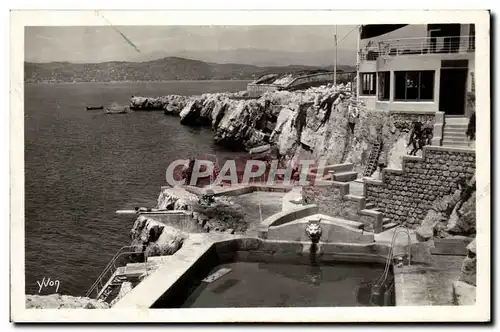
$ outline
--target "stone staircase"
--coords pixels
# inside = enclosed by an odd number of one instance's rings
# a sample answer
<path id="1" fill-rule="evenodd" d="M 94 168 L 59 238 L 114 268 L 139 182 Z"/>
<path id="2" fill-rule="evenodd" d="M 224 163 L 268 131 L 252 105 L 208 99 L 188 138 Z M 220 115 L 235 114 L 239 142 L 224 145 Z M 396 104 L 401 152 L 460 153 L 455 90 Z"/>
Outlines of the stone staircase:
<path id="1" fill-rule="evenodd" d="M 363 179 L 358 179 L 349 183 L 349 190 L 351 195 L 359 196 L 364 198 L 366 200 L 364 192 L 365 192 L 364 187 L 364 183 Z M 390 218 L 384 217 L 382 214 L 382 222 L 380 231 L 382 232 L 390 229 L 395 227 L 399 224 L 391 221 Z M 378 212 L 383 214 L 383 211 L 372 202 L 365 202 L 363 212 Z"/>
<path id="2" fill-rule="evenodd" d="M 346 164 L 331 165 L 328 170 L 328 174 L 330 175 L 330 179 L 334 181 L 341 182 L 349 182 L 355 180 L 358 176 L 357 172 L 353 171 L 354 164 L 350 163 L 344 163 Z"/>
<path id="3" fill-rule="evenodd" d="M 382 219 L 382 231 L 385 231 L 395 227 L 399 224 L 395 222 L 392 222 L 390 218 L 384 217 Z M 372 210 L 377 211 L 383 213 L 382 209 L 379 209 L 381 208 L 374 206 L 376 205 L 370 202 L 365 204 L 365 209 L 368 210 Z"/>
<path id="4" fill-rule="evenodd" d="M 360 223 L 364 225 L 363 229 L 377 233 L 383 232 L 397 226 L 398 224 L 385 217 L 383 211 L 378 207 L 367 202 L 365 195 L 365 184 L 364 179 L 358 177 L 358 173 L 353 170 L 354 166 L 351 162 L 342 164 L 329 165 L 325 167 L 323 179 L 312 186 L 309 196 L 311 201 L 306 204 L 317 204 L 320 208 L 320 212 L 333 217 Z"/>
<path id="5" fill-rule="evenodd" d="M 469 120 L 467 117 L 445 117 L 445 123 L 443 133 L 443 137 L 442 146 L 445 146 L 459 148 L 466 148 L 469 146 L 469 142 L 466 133 Z"/>

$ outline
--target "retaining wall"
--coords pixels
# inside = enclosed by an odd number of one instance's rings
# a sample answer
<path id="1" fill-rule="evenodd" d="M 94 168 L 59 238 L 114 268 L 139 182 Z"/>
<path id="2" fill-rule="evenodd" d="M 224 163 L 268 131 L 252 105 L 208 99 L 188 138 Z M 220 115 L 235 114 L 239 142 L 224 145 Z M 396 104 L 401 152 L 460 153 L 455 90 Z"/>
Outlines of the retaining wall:
<path id="1" fill-rule="evenodd" d="M 404 156 L 401 170 L 393 169 L 384 169 L 380 180 L 365 179 L 364 195 L 367 203 L 373 203 L 383 212 L 385 217 L 410 228 L 415 228 L 419 226 L 435 200 L 450 194 L 457 188 L 457 183 L 460 178 L 468 179 L 475 174 L 475 150 L 434 146 L 426 146 L 423 150 L 422 157 Z"/>
<path id="2" fill-rule="evenodd" d="M 330 216 L 360 222 L 364 224 L 364 229 L 368 231 L 374 231 L 376 234 L 382 230 L 382 213 L 365 209 L 365 197 L 349 194 L 349 183 L 338 182 L 334 181 L 323 181 L 319 184 L 317 180 L 315 184 L 303 187 L 302 192 L 303 200 L 305 204 L 316 204 L 318 207 L 318 212 Z"/>

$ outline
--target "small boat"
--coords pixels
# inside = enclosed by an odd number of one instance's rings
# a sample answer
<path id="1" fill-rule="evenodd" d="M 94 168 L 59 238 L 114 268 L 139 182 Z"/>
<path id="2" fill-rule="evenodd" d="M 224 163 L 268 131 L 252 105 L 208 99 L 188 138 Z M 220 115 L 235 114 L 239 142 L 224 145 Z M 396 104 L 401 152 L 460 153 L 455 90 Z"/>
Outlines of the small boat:
<path id="1" fill-rule="evenodd" d="M 102 106 L 87 106 L 86 109 L 89 110 L 101 110 L 105 108 Z"/>
<path id="2" fill-rule="evenodd" d="M 124 114 L 128 113 L 128 107 L 112 107 L 110 108 L 105 108 L 105 113 L 108 114 Z"/>

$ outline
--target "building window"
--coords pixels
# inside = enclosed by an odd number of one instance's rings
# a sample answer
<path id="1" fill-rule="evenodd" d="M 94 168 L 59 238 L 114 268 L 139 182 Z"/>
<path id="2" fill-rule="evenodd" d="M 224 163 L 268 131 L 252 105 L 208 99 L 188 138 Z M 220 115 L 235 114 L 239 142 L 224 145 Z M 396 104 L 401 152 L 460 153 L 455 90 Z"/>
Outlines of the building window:
<path id="1" fill-rule="evenodd" d="M 379 72 L 378 75 L 379 86 L 378 89 L 378 100 L 389 100 L 390 96 L 390 72 Z"/>
<path id="2" fill-rule="evenodd" d="M 397 71 L 395 74 L 395 100 L 400 101 L 418 101 L 433 100 L 434 84 L 434 71 Z"/>
<path id="3" fill-rule="evenodd" d="M 376 74 L 374 73 L 360 73 L 361 85 L 361 95 L 375 95 L 376 93 Z"/>

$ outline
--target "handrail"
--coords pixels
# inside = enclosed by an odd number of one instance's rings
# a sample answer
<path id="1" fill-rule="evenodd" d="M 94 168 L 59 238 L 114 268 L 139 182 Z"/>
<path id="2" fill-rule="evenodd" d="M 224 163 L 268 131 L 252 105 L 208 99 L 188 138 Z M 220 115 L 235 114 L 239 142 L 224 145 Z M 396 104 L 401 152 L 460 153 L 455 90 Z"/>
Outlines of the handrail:
<path id="1" fill-rule="evenodd" d="M 114 277 L 115 272 L 120 268 L 115 266 L 115 263 L 119 257 L 129 254 L 140 254 L 144 255 L 144 262 L 147 275 L 148 273 L 148 263 L 147 265 L 148 257 L 147 252 L 145 251 L 138 252 L 134 251 L 126 251 L 122 252 L 123 250 L 128 249 L 132 249 L 143 248 L 143 246 L 137 245 L 133 246 L 125 246 L 119 249 L 119 250 L 114 256 L 93 284 L 86 293 L 86 297 L 89 297 L 96 289 L 103 279 L 113 267 L 113 271 L 110 276 L 108 280 Z M 108 282 L 106 282 L 101 290 L 97 292 L 97 298 L 99 298 L 104 288 Z M 148 246 L 154 246 L 160 248 L 157 243 L 149 243 Z"/>
<path id="2" fill-rule="evenodd" d="M 371 46 L 363 48 L 359 50 L 360 60 L 374 60 L 381 56 L 395 56 L 409 54 L 422 54 L 461 53 L 461 54 L 475 51 L 475 35 L 466 35 L 464 36 L 450 36 L 428 37 L 414 37 L 391 39 L 382 40 L 378 42 L 378 46 Z M 370 51 L 373 56 L 372 58 L 368 59 L 368 55 Z"/>
<path id="3" fill-rule="evenodd" d="M 411 258 L 411 237 L 409 231 L 405 226 L 399 225 L 394 229 L 394 231 L 393 236 L 391 242 L 390 250 L 388 255 L 386 261 L 384 272 L 381 277 L 376 284 L 381 286 L 384 283 L 388 273 L 390 265 L 392 261 L 394 252 L 394 247 L 397 236 L 399 233 L 404 232 L 407 234 L 408 240 L 408 266 L 410 266 Z"/>
<path id="4" fill-rule="evenodd" d="M 373 286 L 374 289 L 376 289 L 376 293 L 378 293 L 380 289 L 384 284 L 387 278 L 389 270 L 390 265 L 393 259 L 393 254 L 395 241 L 400 232 L 406 232 L 408 237 L 408 266 L 410 266 L 411 248 L 411 237 L 408 228 L 399 224 L 394 230 L 393 236 L 391 242 L 390 250 L 386 260 L 385 268 L 383 274 Z M 374 295 L 374 291 L 372 291 L 370 295 L 370 304 Z"/>
<path id="5" fill-rule="evenodd" d="M 113 257 L 103 270 L 89 289 L 86 294 L 86 298 L 90 296 L 97 286 L 102 280 L 105 275 L 110 269 L 112 267 L 114 267 L 114 264 L 118 258 L 125 254 L 134 254 L 132 253 L 142 254 L 143 252 L 130 251 L 122 252 L 123 250 L 128 249 L 134 249 L 141 248 L 142 250 L 142 246 L 138 246 L 137 245 L 133 246 L 125 246 L 119 249 L 118 251 Z M 116 271 L 116 266 L 115 269 Z"/>

